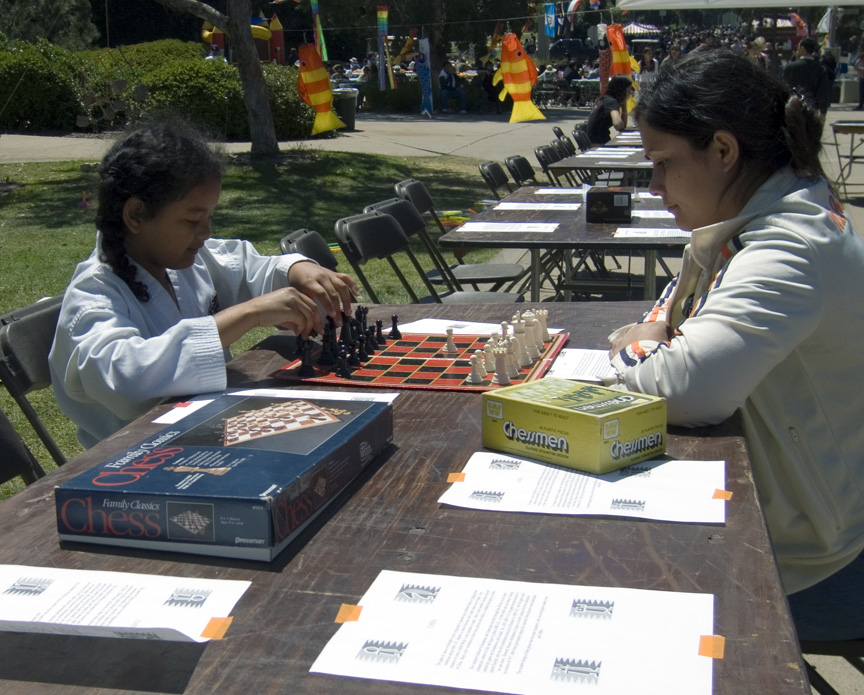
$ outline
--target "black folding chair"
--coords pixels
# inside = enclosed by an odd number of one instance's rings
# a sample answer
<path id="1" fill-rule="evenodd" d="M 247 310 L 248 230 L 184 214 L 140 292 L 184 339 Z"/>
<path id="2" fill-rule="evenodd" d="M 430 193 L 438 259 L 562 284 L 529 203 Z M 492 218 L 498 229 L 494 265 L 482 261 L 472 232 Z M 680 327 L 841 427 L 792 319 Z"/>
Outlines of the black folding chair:
<path id="1" fill-rule="evenodd" d="M 505 158 L 505 165 L 510 174 L 517 186 L 530 185 L 540 185 L 536 178 L 536 173 L 533 167 L 528 160 L 528 159 L 521 155 L 513 155 Z"/>
<path id="2" fill-rule="evenodd" d="M 519 264 L 471 264 L 464 261 L 464 252 L 460 253 L 457 248 L 453 252 L 459 266 L 452 268 L 452 273 L 459 283 L 467 283 L 478 289 L 478 283 L 496 282 L 516 282 L 527 273 L 527 269 Z M 439 230 L 443 234 L 447 232 L 436 211 L 434 202 L 425 184 L 412 178 L 397 182 L 394 187 L 398 197 L 411 202 L 421 215 L 428 215 L 436 224 Z"/>
<path id="3" fill-rule="evenodd" d="M 561 142 L 566 150 L 568 156 L 576 155 L 578 151 L 572 140 L 567 136 L 559 126 L 553 126 L 553 132 L 560 144 Z"/>
<path id="4" fill-rule="evenodd" d="M 373 302 L 380 303 L 375 292 L 361 267 L 373 259 L 382 259 L 386 260 L 413 303 L 508 303 L 525 300 L 522 296 L 499 292 L 469 292 L 459 291 L 438 293 L 428 278 L 424 269 L 410 248 L 410 243 L 399 223 L 393 216 L 376 210 L 337 220 L 335 228 L 336 234 L 345 255 Z M 429 295 L 420 299 L 393 257 L 401 253 L 406 255 L 423 283 Z"/>
<path id="5" fill-rule="evenodd" d="M 48 357 L 53 341 L 62 300 L 62 294 L 49 299 L 43 300 L 0 317 L 0 379 L 19 406 L 57 464 L 61 465 L 66 462 L 66 458 L 41 420 L 27 397 L 32 392 L 50 387 L 51 381 L 48 363 Z"/>
<path id="6" fill-rule="evenodd" d="M 421 239 L 436 268 L 425 273 L 433 284 L 444 284 L 452 291 L 462 291 L 462 283 L 471 285 L 475 291 L 480 291 L 479 284 L 492 285 L 491 290 L 497 292 L 509 283 L 508 291 L 520 280 L 527 275 L 527 269 L 520 264 L 512 263 L 487 263 L 448 265 L 445 259 L 428 233 L 426 221 L 414 205 L 410 201 L 399 198 L 393 198 L 367 206 L 363 212 L 380 211 L 391 215 L 398 221 L 404 232 L 409 238 L 416 235 Z"/>
<path id="7" fill-rule="evenodd" d="M 495 198 L 501 200 L 501 196 L 498 189 L 506 188 L 507 192 L 512 192 L 512 188 L 504 168 L 498 162 L 492 161 L 485 161 L 478 165 L 482 177 L 490 189 Z"/>
<path id="8" fill-rule="evenodd" d="M 279 243 L 283 254 L 299 253 L 315 261 L 323 267 L 336 271 L 338 267 L 338 261 L 325 240 L 318 232 L 303 228 L 295 231 L 283 237 Z"/>
<path id="9" fill-rule="evenodd" d="M 20 476 L 26 485 L 31 484 L 46 474 L 29 449 L 20 437 L 4 412 L 0 411 L 0 446 L 2 446 L 2 454 L 0 454 L 0 484 Z"/>

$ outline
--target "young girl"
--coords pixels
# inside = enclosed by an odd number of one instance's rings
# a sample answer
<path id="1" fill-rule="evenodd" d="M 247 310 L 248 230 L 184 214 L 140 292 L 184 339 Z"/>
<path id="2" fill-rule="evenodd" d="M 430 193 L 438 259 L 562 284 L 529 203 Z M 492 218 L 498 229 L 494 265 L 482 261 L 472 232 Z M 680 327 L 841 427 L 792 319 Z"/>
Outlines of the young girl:
<path id="1" fill-rule="evenodd" d="M 713 50 L 692 53 L 661 73 L 635 107 L 646 155 L 655 164 L 649 190 L 660 196 L 682 230 L 692 230 L 692 240 L 684 256 L 681 272 L 644 320 L 611 335 L 613 363 L 630 389 L 666 397 L 669 424 L 692 426 L 717 423 L 739 413 L 773 545 L 800 639 L 837 640 L 864 637 L 864 439 L 864 408 L 856 388 L 864 371 L 864 306 L 860 300 L 864 263 L 864 243 L 851 228 L 842 206 L 826 180 L 819 161 L 821 120 L 810 104 L 754 62 L 727 51 Z"/>
<path id="2" fill-rule="evenodd" d="M 358 290 L 350 276 L 330 271 L 297 254 L 271 257 L 259 255 L 247 241 L 211 239 L 211 221 L 221 190 L 221 162 L 201 134 L 186 124 L 170 119 L 138 127 L 118 140 L 104 158 L 100 172 L 97 245 L 90 258 L 78 265 L 65 294 L 50 359 L 53 386 L 61 409 L 79 426 L 79 440 L 88 448 L 142 414 L 164 397 L 221 390 L 226 387 L 226 359 L 230 359 L 229 345 L 256 326 L 274 326 L 290 329 L 305 337 L 323 329 L 322 313 L 340 323 L 341 311 L 350 312 L 351 297 Z"/>

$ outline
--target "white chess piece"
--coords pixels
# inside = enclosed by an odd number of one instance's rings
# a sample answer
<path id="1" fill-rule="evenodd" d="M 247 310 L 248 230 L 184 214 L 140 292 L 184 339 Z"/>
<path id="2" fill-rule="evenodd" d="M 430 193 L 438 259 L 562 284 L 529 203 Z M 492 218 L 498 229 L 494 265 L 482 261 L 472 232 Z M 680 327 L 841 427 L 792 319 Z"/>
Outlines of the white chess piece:
<path id="1" fill-rule="evenodd" d="M 492 381 L 498 385 L 505 386 L 511 383 L 510 378 L 507 373 L 506 363 L 507 361 L 507 352 L 505 347 L 498 347 L 494 349 L 495 365 L 495 372 Z"/>
<path id="2" fill-rule="evenodd" d="M 507 354 L 508 358 L 506 367 L 508 376 L 512 379 L 519 376 L 519 369 L 518 348 L 519 344 L 517 340 L 511 337 L 507 342 Z"/>
<path id="3" fill-rule="evenodd" d="M 502 331 L 501 334 L 501 339 L 503 340 L 507 338 L 510 332 L 509 329 L 509 325 L 507 321 L 502 321 L 501 324 Z"/>
<path id="4" fill-rule="evenodd" d="M 527 367 L 531 365 L 532 361 L 527 348 L 524 322 L 521 321 L 514 324 L 514 338 L 516 343 L 515 350 L 515 357 L 519 366 L 523 367 Z"/>
<path id="5" fill-rule="evenodd" d="M 536 361 L 540 357 L 542 350 L 542 341 L 538 346 L 537 341 L 536 320 L 532 314 L 525 322 L 526 347 L 528 354 L 532 361 Z"/>
<path id="6" fill-rule="evenodd" d="M 488 373 L 493 373 L 495 370 L 495 365 L 494 348 L 491 343 L 487 343 L 484 347 L 485 363 L 485 368 Z"/>
<path id="7" fill-rule="evenodd" d="M 482 365 L 481 359 L 476 353 L 470 356 L 471 371 L 469 379 L 470 383 L 475 384 L 481 384 L 485 375 L 485 371 Z"/>
<path id="8" fill-rule="evenodd" d="M 474 354 L 478 357 L 479 363 L 479 368 L 482 377 L 486 377 L 488 373 L 485 364 L 486 355 L 483 350 L 477 349 Z"/>
<path id="9" fill-rule="evenodd" d="M 458 350 L 454 342 L 453 337 L 453 328 L 447 328 L 446 331 L 447 339 L 446 337 L 445 352 L 448 355 L 458 355 Z"/>
<path id="10" fill-rule="evenodd" d="M 548 331 L 547 323 L 548 315 L 548 310 L 544 309 L 539 309 L 534 313 L 540 324 L 543 343 L 551 342 L 551 337 Z"/>

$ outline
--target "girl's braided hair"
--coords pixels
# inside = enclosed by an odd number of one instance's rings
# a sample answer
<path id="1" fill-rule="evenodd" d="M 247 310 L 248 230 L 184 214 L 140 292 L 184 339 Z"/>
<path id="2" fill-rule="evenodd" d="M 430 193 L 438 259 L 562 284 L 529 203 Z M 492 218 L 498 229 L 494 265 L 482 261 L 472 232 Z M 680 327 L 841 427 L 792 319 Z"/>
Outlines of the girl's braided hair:
<path id="1" fill-rule="evenodd" d="M 127 256 L 125 242 L 127 230 L 123 221 L 123 211 L 126 201 L 133 197 L 142 201 L 144 219 L 153 219 L 164 207 L 185 197 L 194 188 L 211 180 L 221 178 L 223 165 L 220 156 L 214 151 L 202 132 L 177 117 L 163 116 L 158 119 L 138 125 L 117 140 L 101 162 L 96 223 L 101 235 L 100 260 L 108 264 L 142 303 L 149 300 L 149 293 L 144 283 L 137 279 L 137 270 Z"/>

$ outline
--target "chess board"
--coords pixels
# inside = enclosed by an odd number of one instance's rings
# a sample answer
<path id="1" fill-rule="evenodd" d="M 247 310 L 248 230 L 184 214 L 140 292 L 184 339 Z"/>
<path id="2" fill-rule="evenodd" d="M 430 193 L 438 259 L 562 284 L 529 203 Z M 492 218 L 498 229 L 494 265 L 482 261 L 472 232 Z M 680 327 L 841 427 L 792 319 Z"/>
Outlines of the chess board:
<path id="1" fill-rule="evenodd" d="M 225 446 L 240 444 L 253 440 L 297 429 L 337 422 L 338 418 L 311 403 L 301 400 L 294 400 L 275 404 L 265 408 L 248 411 L 224 420 L 224 435 L 223 442 Z"/>
<path id="2" fill-rule="evenodd" d="M 346 386 L 469 391 L 486 391 L 498 388 L 491 373 L 479 384 L 470 383 L 471 368 L 469 359 L 478 349 L 482 350 L 488 339 L 489 335 L 453 335 L 457 351 L 454 357 L 445 353 L 446 335 L 405 334 L 397 341 L 390 340 L 364 363 L 353 371 L 350 378 L 339 377 L 333 367 L 316 365 L 322 347 L 316 343 L 312 355 L 316 376 L 302 377 L 297 375 L 301 362 L 298 357 L 275 372 L 274 377 L 300 382 L 321 383 Z M 511 386 L 543 377 L 570 336 L 568 332 L 552 335 L 552 340 L 545 344 L 540 358 L 531 365 L 520 369 L 518 377 L 511 378 Z"/>

